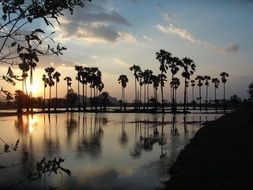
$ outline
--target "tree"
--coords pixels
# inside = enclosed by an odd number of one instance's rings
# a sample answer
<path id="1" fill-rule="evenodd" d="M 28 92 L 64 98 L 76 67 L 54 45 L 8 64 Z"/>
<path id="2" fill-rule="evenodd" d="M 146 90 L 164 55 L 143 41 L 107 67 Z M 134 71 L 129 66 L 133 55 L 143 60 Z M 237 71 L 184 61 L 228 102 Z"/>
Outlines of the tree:
<path id="1" fill-rule="evenodd" d="M 216 92 L 219 86 L 220 82 L 218 78 L 213 78 L 212 81 L 213 84 L 214 82 L 214 96 L 215 108 L 216 113 L 217 111 L 217 99 Z"/>
<path id="2" fill-rule="evenodd" d="M 44 96 L 43 101 L 43 112 L 45 108 L 46 91 L 47 85 L 48 84 L 48 80 L 45 74 L 43 74 L 42 78 L 44 85 L 43 84 L 44 88 L 44 94 L 43 98 Z"/>
<path id="3" fill-rule="evenodd" d="M 190 76 L 194 74 L 196 66 L 193 60 L 189 58 L 186 57 L 182 59 L 182 64 L 181 64 L 183 68 L 182 76 L 183 76 L 185 80 L 184 83 L 184 113 L 186 113 L 186 108 L 187 92 L 187 84 L 189 79 L 190 81 Z"/>
<path id="4" fill-rule="evenodd" d="M 72 80 L 71 77 L 65 77 L 64 79 L 66 82 L 66 97 L 68 97 L 68 93 L 71 88 L 71 84 Z M 69 104 L 68 103 L 68 98 L 66 98 L 66 111 L 68 111 Z"/>
<path id="5" fill-rule="evenodd" d="M 83 67 L 80 74 L 81 74 L 80 79 L 81 84 L 82 82 L 82 88 L 83 94 L 82 98 L 83 106 L 83 110 L 86 110 L 87 104 L 87 85 L 89 81 L 89 68 L 87 67 Z M 84 91 L 84 86 L 86 87 L 85 90 L 85 94 Z"/>
<path id="6" fill-rule="evenodd" d="M 64 11 L 68 10 L 72 13 L 75 6 L 83 7 L 86 0 L 78 0 L 48 1 L 40 0 L 32 1 L 16 0 L 14 1 L 10 0 L 1 1 L 2 18 L 0 22 L 0 31 L 1 35 L 0 50 L 0 61 L 1 63 L 13 65 L 21 63 L 28 67 L 30 71 L 30 86 L 34 85 L 33 84 L 33 72 L 39 61 L 39 56 L 44 55 L 61 55 L 63 50 L 66 50 L 66 48 L 62 47 L 58 44 L 56 48 L 52 47 L 51 43 L 55 43 L 50 37 L 54 32 L 48 34 L 43 30 L 41 28 L 37 28 L 31 31 L 27 30 L 27 28 L 32 28 L 34 27 L 33 23 L 42 21 L 48 26 L 54 27 L 53 21 L 57 21 L 59 24 L 58 18 L 63 15 Z M 32 99 L 32 91 L 29 91 L 31 101 Z M 31 111 L 33 111 L 32 100 L 31 103 Z"/>
<path id="7" fill-rule="evenodd" d="M 128 79 L 126 75 L 120 75 L 118 79 L 118 83 L 121 84 L 122 89 L 121 98 L 121 104 L 120 108 L 122 111 L 122 104 L 125 105 L 126 101 L 125 103 L 126 99 L 125 101 L 125 89 L 127 85 L 128 81 Z"/>
<path id="8" fill-rule="evenodd" d="M 154 109 L 156 113 L 157 109 L 157 91 L 160 83 L 159 76 L 153 75 L 152 74 L 151 78 L 153 86 L 154 94 L 153 96 L 154 98 L 155 109 Z"/>
<path id="9" fill-rule="evenodd" d="M 146 69 L 145 71 L 144 69 L 143 76 L 144 92 L 144 110 L 145 108 L 146 103 L 147 104 L 147 108 L 148 110 L 149 100 L 149 85 L 152 84 L 152 80 L 151 79 L 153 73 L 154 72 L 148 69 Z"/>
<path id="10" fill-rule="evenodd" d="M 81 74 L 83 67 L 81 66 L 75 66 L 75 71 L 76 69 L 77 73 L 76 79 L 78 83 L 78 87 L 77 98 L 78 107 L 78 111 L 80 111 L 80 88 L 79 83 L 80 85 Z"/>
<path id="11" fill-rule="evenodd" d="M 55 82 L 54 84 L 53 78 L 53 74 L 55 70 L 53 67 L 49 67 L 45 69 L 46 74 L 47 72 L 48 78 L 47 83 L 49 87 L 49 101 L 48 108 L 48 112 L 50 112 L 51 102 L 51 89 L 53 85 L 54 87 Z"/>
<path id="12" fill-rule="evenodd" d="M 175 106 L 174 110 L 171 111 L 175 112 L 177 110 L 176 106 L 177 102 L 177 95 L 176 91 L 180 85 L 180 80 L 178 78 L 174 77 L 172 81 L 171 80 L 170 84 L 172 88 L 173 90 L 174 88 L 174 105 L 175 103 L 174 108 Z"/>
<path id="13" fill-rule="evenodd" d="M 226 105 L 226 95 L 225 91 L 226 93 L 225 88 L 225 84 L 227 81 L 227 77 L 229 77 L 229 74 L 225 72 L 223 72 L 219 75 L 221 76 L 221 80 L 223 84 L 223 94 L 224 92 L 223 97 L 223 108 L 225 113 Z"/>
<path id="14" fill-rule="evenodd" d="M 235 108 L 237 108 L 240 103 L 242 102 L 241 99 L 241 98 L 236 95 L 233 95 L 231 96 L 229 101 L 231 105 Z"/>
<path id="15" fill-rule="evenodd" d="M 138 100 L 137 93 L 137 82 L 139 79 L 139 74 L 138 74 L 141 70 L 140 66 L 136 65 L 131 66 L 130 69 L 129 67 L 130 71 L 134 71 L 135 83 L 135 109 L 137 109 L 137 104 Z"/>
<path id="16" fill-rule="evenodd" d="M 207 75 L 204 76 L 205 83 L 204 83 L 206 87 L 206 96 L 205 109 L 207 112 L 208 100 L 208 94 L 209 80 L 211 80 L 211 77 Z"/>
<path id="17" fill-rule="evenodd" d="M 57 100 L 58 96 L 57 91 L 58 93 L 57 89 L 58 91 L 57 85 L 60 81 L 60 78 L 61 74 L 60 73 L 56 71 L 53 75 L 54 80 L 55 79 L 56 90 L 56 94 L 55 107 L 55 111 L 57 108 Z"/>
<path id="18" fill-rule="evenodd" d="M 195 85 L 195 80 L 191 80 L 192 92 L 192 101 L 193 109 L 195 109 L 195 101 L 194 92 L 194 88 L 196 84 Z"/>
<path id="19" fill-rule="evenodd" d="M 253 83 L 250 83 L 248 87 L 249 99 L 252 103 L 253 101 Z"/>
<path id="20" fill-rule="evenodd" d="M 163 92 L 164 82 L 166 79 L 166 75 L 168 68 L 168 63 L 170 59 L 171 61 L 171 53 L 166 51 L 162 49 L 158 52 L 156 52 L 156 59 L 159 61 L 160 65 L 159 69 L 161 73 L 160 73 L 159 77 L 161 82 L 161 91 L 162 107 L 162 113 L 166 112 L 165 111 L 164 106 L 164 97 Z"/>
<path id="21" fill-rule="evenodd" d="M 198 96 L 199 104 L 199 108 L 201 112 L 202 107 L 201 103 L 202 97 L 201 88 L 203 84 L 203 82 L 202 82 L 204 79 L 204 77 L 199 75 L 194 79 L 198 81 L 198 84 L 197 84 L 199 88 L 199 98 Z"/>

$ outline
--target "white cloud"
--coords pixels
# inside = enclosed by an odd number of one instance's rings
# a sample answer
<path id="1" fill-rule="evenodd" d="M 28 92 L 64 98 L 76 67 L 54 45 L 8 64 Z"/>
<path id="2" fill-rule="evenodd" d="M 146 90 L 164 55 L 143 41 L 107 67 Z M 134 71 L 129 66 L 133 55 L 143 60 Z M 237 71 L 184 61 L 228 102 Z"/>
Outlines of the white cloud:
<path id="1" fill-rule="evenodd" d="M 128 68 L 131 66 L 129 65 L 122 60 L 118 58 L 115 58 L 113 62 L 115 64 L 123 67 Z"/>
<path id="2" fill-rule="evenodd" d="M 167 27 L 159 25 L 156 26 L 156 28 L 160 31 L 164 33 L 176 35 L 183 39 L 191 42 L 197 44 L 202 43 L 201 41 L 194 37 L 191 33 L 184 29 L 178 28 L 174 26 L 171 24 Z"/>
<path id="3" fill-rule="evenodd" d="M 153 42 L 152 38 L 145 35 L 143 35 L 143 38 L 148 41 L 151 42 Z"/>

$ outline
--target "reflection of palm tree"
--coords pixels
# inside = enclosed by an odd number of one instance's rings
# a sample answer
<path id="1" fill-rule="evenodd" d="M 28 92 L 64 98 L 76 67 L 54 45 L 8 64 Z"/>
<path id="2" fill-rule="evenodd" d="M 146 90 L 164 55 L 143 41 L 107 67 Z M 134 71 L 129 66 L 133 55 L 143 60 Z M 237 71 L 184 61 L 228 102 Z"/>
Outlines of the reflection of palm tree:
<path id="1" fill-rule="evenodd" d="M 218 89 L 220 82 L 218 78 L 213 78 L 212 81 L 213 84 L 214 82 L 214 96 L 215 96 L 214 100 L 215 104 L 215 109 L 217 113 L 217 103 L 216 90 Z"/>
<path id="2" fill-rule="evenodd" d="M 50 112 L 51 102 L 51 89 L 53 85 L 54 87 L 55 82 L 54 84 L 53 77 L 53 72 L 56 70 L 52 67 L 49 67 L 45 69 L 46 74 L 47 72 L 48 78 L 48 82 L 47 80 L 49 87 L 49 101 L 48 108 L 48 112 Z"/>
<path id="3" fill-rule="evenodd" d="M 182 75 L 184 78 L 185 79 L 184 84 L 184 113 L 186 113 L 186 108 L 187 92 L 187 83 L 189 79 L 190 81 L 190 76 L 195 72 L 195 68 L 196 66 L 192 59 L 186 57 L 182 59 L 182 63 L 183 71 Z"/>
<path id="4" fill-rule="evenodd" d="M 124 104 L 126 103 L 125 100 L 125 89 L 127 85 L 128 81 L 128 79 L 126 75 L 120 75 L 118 79 L 119 85 L 120 83 L 122 88 L 121 101 L 121 108 L 119 109 L 122 109 L 122 104 L 126 105 Z"/>
<path id="5" fill-rule="evenodd" d="M 208 98 L 208 93 L 209 81 L 211 78 L 212 77 L 205 75 L 207 76 L 204 76 L 205 83 L 206 89 L 206 99 L 205 108 L 207 112 Z"/>
<path id="6" fill-rule="evenodd" d="M 225 84 L 227 81 L 227 77 L 229 77 L 229 74 L 225 72 L 223 72 L 219 75 L 221 76 L 221 80 L 223 84 L 223 91 L 224 95 L 223 93 L 223 98 L 224 112 L 226 108 L 226 97 L 225 88 Z"/>
<path id="7" fill-rule="evenodd" d="M 69 77 L 65 77 L 64 80 L 65 80 L 67 85 L 65 86 L 67 86 L 66 88 L 67 92 L 66 90 L 66 96 L 68 95 L 68 92 L 71 87 L 71 83 L 72 79 Z M 67 110 L 68 112 L 68 102 L 66 97 L 66 111 Z"/>
<path id="8" fill-rule="evenodd" d="M 57 95 L 57 89 L 58 91 L 57 86 L 58 82 L 59 84 L 61 74 L 60 73 L 56 71 L 53 75 L 54 80 L 55 78 L 56 90 L 56 94 L 55 107 L 55 111 L 57 108 L 57 100 L 58 96 Z"/>
<path id="9" fill-rule="evenodd" d="M 168 68 L 168 64 L 167 64 L 170 59 L 171 61 L 171 53 L 170 53 L 166 51 L 161 49 L 159 52 L 156 52 L 156 58 L 160 63 L 160 65 L 159 69 L 161 73 L 160 74 L 160 79 L 166 79 L 166 77 L 165 73 L 167 73 Z M 162 81 L 163 85 L 161 85 L 161 91 L 162 107 L 162 112 L 164 113 L 165 109 L 164 111 L 164 99 L 163 92 L 164 80 Z"/>
<path id="10" fill-rule="evenodd" d="M 139 79 L 139 75 L 138 74 L 141 69 L 140 66 L 136 65 L 134 65 L 128 69 L 130 69 L 130 71 L 134 71 L 135 83 L 135 109 L 137 109 L 137 104 L 138 100 L 137 93 L 137 82 Z"/>
<path id="11" fill-rule="evenodd" d="M 204 77 L 199 75 L 194 79 L 198 81 L 198 84 L 197 84 L 199 88 L 199 98 L 198 96 L 199 102 L 200 110 L 201 112 L 202 104 L 201 106 L 201 101 L 202 97 L 201 88 L 203 84 L 203 82 L 202 82 L 204 79 Z"/>

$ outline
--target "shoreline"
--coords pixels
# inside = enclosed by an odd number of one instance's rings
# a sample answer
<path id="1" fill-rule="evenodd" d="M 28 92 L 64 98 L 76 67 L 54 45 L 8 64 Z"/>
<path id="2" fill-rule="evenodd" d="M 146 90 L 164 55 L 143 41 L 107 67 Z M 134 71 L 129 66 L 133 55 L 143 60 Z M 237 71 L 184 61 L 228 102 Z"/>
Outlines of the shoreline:
<path id="1" fill-rule="evenodd" d="M 169 170 L 171 177 L 169 181 L 165 182 L 165 190 L 202 190 L 206 189 L 210 190 L 225 189 L 253 189 L 252 179 L 251 179 L 253 167 L 253 150 L 252 152 L 253 142 L 252 138 L 253 130 L 253 106 L 251 105 L 245 106 L 238 109 L 233 112 L 229 113 L 214 121 L 209 122 L 202 127 L 195 135 L 188 145 L 182 150 L 174 163 Z"/>

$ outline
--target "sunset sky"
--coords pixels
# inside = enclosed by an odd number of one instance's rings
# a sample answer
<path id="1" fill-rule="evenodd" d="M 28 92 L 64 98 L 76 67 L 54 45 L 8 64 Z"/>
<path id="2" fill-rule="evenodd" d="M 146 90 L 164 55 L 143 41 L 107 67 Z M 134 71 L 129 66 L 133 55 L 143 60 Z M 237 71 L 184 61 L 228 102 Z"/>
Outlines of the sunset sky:
<path id="1" fill-rule="evenodd" d="M 73 15 L 67 13 L 60 19 L 61 25 L 56 25 L 54 39 L 55 41 L 59 42 L 68 49 L 63 56 L 55 57 L 42 57 L 35 72 L 35 82 L 39 87 L 34 96 L 43 96 L 43 87 L 41 78 L 45 67 L 52 66 L 61 73 L 61 81 L 59 86 L 60 96 L 62 97 L 66 95 L 64 77 L 69 76 L 74 79 L 76 75 L 74 68 L 75 65 L 91 66 L 96 66 L 100 68 L 105 86 L 105 91 L 107 91 L 113 96 L 120 97 L 120 86 L 117 81 L 119 74 L 127 74 L 130 80 L 126 90 L 126 98 L 130 100 L 134 99 L 134 80 L 132 72 L 128 68 L 134 64 L 140 65 L 142 69 L 150 69 L 158 74 L 159 63 L 155 58 L 155 53 L 161 49 L 165 49 L 180 58 L 189 57 L 193 59 L 198 67 L 195 75 L 209 75 L 217 78 L 222 71 L 226 71 L 230 76 L 227 83 L 228 89 L 228 97 L 237 93 L 240 97 L 247 98 L 247 85 L 253 81 L 253 63 L 252 59 L 253 51 L 253 2 L 249 0 L 212 0 L 208 1 L 194 0 L 180 0 L 176 1 L 164 0 L 93 0 L 84 8 L 76 8 Z M 1 80 L 1 85 L 6 89 L 14 89 L 8 84 Z M 76 92 L 77 87 L 76 80 L 73 80 L 73 87 Z M 165 93 L 168 99 L 169 92 L 168 87 Z M 222 87 L 219 90 L 219 97 L 222 93 Z M 8 70 L 5 66 L 1 71 Z M 40 27 L 46 27 L 42 22 Z M 209 96 L 213 97 L 213 90 Z M 180 94 L 182 91 L 182 86 L 181 84 Z M 178 72 L 178 77 L 182 74 Z"/>

